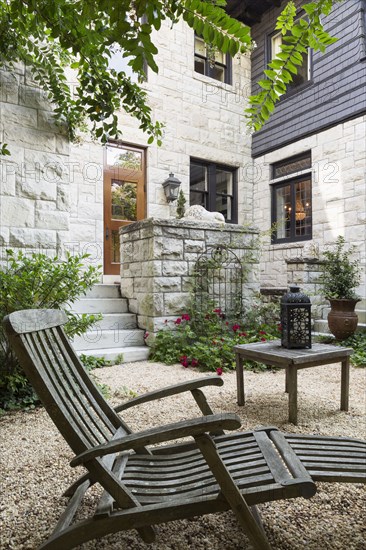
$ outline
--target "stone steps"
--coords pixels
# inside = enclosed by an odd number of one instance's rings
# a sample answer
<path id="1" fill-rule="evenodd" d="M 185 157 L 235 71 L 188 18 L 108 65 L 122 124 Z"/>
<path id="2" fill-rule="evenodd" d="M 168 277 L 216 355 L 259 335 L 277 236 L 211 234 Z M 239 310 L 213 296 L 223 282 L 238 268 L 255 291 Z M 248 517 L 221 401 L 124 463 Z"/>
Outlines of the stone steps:
<path id="1" fill-rule="evenodd" d="M 87 332 L 79 336 L 74 337 L 73 344 L 78 354 L 92 355 L 98 357 L 104 357 L 108 360 L 114 361 L 127 362 L 146 360 L 149 354 L 149 349 L 144 342 L 144 330 L 137 328 L 136 316 L 128 312 L 128 301 L 120 296 L 119 286 L 114 284 L 97 284 L 83 297 L 73 305 L 73 311 L 79 313 L 99 313 L 103 314 L 103 319 L 97 323 Z"/>
<path id="2" fill-rule="evenodd" d="M 313 331 L 320 334 L 330 334 L 328 324 L 326 319 L 319 319 L 314 321 Z M 356 332 L 366 332 L 366 323 L 358 323 L 357 329 Z"/>

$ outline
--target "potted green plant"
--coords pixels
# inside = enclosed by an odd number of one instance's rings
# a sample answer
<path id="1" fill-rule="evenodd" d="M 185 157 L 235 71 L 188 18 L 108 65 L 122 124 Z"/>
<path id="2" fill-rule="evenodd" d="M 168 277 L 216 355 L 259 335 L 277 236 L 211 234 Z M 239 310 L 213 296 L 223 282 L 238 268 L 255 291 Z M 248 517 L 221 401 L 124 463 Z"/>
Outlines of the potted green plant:
<path id="1" fill-rule="evenodd" d="M 321 281 L 323 285 L 322 295 L 329 300 L 331 307 L 328 317 L 328 325 L 331 332 L 338 340 L 342 340 L 354 334 L 356 330 L 358 321 L 358 317 L 354 310 L 357 302 L 360 301 L 360 297 L 355 294 L 355 289 L 358 285 L 360 281 L 360 262 L 356 259 L 352 259 L 352 254 L 356 251 L 356 246 L 345 247 L 345 240 L 343 236 L 338 236 L 332 249 L 328 249 L 323 253 L 324 259 L 322 267 Z"/>

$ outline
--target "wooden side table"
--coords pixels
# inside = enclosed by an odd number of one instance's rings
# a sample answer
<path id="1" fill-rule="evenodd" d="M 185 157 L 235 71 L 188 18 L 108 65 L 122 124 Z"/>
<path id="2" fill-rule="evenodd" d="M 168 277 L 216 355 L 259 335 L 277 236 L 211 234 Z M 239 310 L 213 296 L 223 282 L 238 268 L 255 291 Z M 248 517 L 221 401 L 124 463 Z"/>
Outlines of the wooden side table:
<path id="1" fill-rule="evenodd" d="M 279 340 L 265 342 L 240 345 L 235 346 L 236 360 L 237 392 L 237 401 L 240 406 L 245 404 L 243 364 L 245 360 L 251 360 L 286 369 L 286 390 L 289 394 L 289 422 L 297 425 L 297 373 L 299 369 L 308 368 L 332 363 L 341 362 L 341 390 L 340 409 L 348 412 L 349 402 L 349 357 L 353 352 L 353 348 L 346 348 L 338 346 L 322 344 L 313 344 L 312 349 L 292 349 L 282 348 Z"/>

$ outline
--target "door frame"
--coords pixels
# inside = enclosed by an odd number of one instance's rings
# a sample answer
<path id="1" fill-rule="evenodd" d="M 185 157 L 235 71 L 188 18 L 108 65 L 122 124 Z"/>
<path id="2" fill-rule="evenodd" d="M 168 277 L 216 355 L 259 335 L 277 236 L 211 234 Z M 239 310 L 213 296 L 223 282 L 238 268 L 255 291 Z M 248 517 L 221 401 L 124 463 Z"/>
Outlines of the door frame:
<path id="1" fill-rule="evenodd" d="M 119 227 L 131 224 L 146 218 L 147 205 L 146 194 L 146 148 L 132 144 L 116 141 L 109 141 L 104 149 L 103 164 L 103 269 L 103 276 L 108 277 L 120 274 L 120 263 L 112 261 L 112 231 L 116 231 Z M 132 221 L 126 220 L 113 220 L 111 212 L 111 179 L 126 179 L 128 182 L 128 178 L 137 183 L 137 205 L 136 220 Z M 135 170 L 131 178 L 131 169 L 116 166 L 107 164 L 107 147 L 141 153 L 141 170 Z"/>

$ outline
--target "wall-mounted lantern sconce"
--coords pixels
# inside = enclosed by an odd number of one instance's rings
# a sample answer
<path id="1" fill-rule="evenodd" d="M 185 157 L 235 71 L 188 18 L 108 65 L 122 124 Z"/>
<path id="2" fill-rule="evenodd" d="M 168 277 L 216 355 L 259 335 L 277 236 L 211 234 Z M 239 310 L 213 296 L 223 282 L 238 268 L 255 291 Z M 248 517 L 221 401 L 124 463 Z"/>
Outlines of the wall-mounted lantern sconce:
<path id="1" fill-rule="evenodd" d="M 166 197 L 168 202 L 172 202 L 176 200 L 178 196 L 179 189 L 181 182 L 178 178 L 175 177 L 173 173 L 170 173 L 168 178 L 162 183 Z"/>

